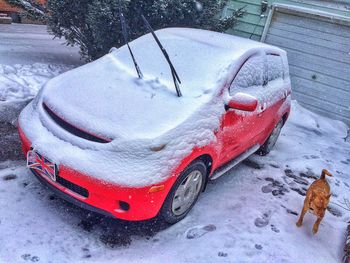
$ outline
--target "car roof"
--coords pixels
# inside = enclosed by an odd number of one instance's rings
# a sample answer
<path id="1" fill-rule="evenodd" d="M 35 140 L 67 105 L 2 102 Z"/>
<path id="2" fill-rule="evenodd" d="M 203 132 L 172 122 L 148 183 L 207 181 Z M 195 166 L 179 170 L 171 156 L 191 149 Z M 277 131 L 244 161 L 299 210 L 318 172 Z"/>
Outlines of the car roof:
<path id="1" fill-rule="evenodd" d="M 256 49 L 263 48 L 267 49 L 274 50 L 278 53 L 283 53 L 284 51 L 277 47 L 260 42 L 246 38 L 236 36 L 224 33 L 217 32 L 199 29 L 189 28 L 167 28 L 156 31 L 157 34 L 171 34 L 175 36 L 180 36 L 184 38 L 190 39 L 196 42 L 218 47 L 227 50 L 230 54 L 234 53 L 239 56 L 243 54 L 252 49 Z"/>

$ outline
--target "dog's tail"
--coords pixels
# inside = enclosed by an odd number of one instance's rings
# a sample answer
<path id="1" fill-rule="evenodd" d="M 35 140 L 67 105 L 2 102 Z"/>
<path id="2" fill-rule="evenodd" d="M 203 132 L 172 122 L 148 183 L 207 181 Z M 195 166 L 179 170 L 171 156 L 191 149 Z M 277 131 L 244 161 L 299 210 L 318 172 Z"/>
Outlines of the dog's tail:
<path id="1" fill-rule="evenodd" d="M 333 176 L 328 170 L 324 169 L 323 168 L 322 173 L 320 179 L 325 179 L 326 175 L 329 176 L 333 177 L 331 176 Z"/>

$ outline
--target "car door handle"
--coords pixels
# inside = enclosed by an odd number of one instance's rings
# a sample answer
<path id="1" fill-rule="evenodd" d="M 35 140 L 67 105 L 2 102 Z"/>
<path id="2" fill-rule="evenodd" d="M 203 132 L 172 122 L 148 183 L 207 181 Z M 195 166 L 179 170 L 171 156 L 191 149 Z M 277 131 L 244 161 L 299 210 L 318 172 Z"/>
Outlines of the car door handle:
<path id="1" fill-rule="evenodd" d="M 258 116 L 259 118 L 262 114 L 267 108 L 265 105 L 261 105 L 259 108 Z"/>

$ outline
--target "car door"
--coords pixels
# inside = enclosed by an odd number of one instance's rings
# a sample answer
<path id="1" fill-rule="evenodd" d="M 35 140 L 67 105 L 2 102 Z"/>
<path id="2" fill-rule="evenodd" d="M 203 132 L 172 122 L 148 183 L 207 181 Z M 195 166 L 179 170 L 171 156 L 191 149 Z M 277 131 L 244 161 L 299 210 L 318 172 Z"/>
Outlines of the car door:
<path id="1" fill-rule="evenodd" d="M 223 117 L 221 129 L 221 135 L 222 149 L 220 155 L 220 163 L 223 164 L 233 159 L 254 145 L 254 141 L 251 139 L 255 138 L 259 128 L 256 124 L 257 112 L 246 112 L 233 109 L 229 109 Z M 242 66 L 238 73 L 236 75 L 230 87 L 229 93 L 233 96 L 235 94 L 239 92 L 246 92 L 253 89 L 263 88 L 264 80 L 264 55 L 254 55 L 249 58 Z"/>
<path id="2" fill-rule="evenodd" d="M 254 143 L 258 143 L 262 144 L 269 136 L 276 123 L 277 112 L 281 106 L 286 95 L 283 94 L 284 88 L 284 73 L 283 60 L 279 55 L 275 54 L 268 54 L 264 56 L 264 81 L 263 85 L 258 93 L 260 95 L 254 95 L 259 99 L 259 104 L 255 120 L 257 132 L 252 140 Z"/>

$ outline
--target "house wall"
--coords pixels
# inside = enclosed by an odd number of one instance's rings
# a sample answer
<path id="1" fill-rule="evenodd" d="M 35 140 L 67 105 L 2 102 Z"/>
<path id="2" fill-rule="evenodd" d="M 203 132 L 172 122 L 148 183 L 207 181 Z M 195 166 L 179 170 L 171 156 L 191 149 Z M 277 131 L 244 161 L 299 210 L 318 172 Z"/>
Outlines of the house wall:
<path id="1" fill-rule="evenodd" d="M 227 33 L 233 34 L 239 36 L 251 38 L 255 40 L 260 40 L 265 24 L 267 19 L 268 13 L 272 4 L 277 3 L 293 5 L 300 7 L 310 8 L 320 10 L 320 11 L 331 12 L 338 15 L 341 15 L 350 17 L 350 0 L 340 1 L 314 0 L 267 0 L 269 8 L 266 12 L 262 13 L 261 10 L 262 4 L 262 0 L 231 0 L 227 6 L 224 11 L 224 16 L 232 14 L 233 10 L 245 7 L 246 13 L 244 17 L 240 18 L 238 23 L 234 29 L 230 29 Z"/>

